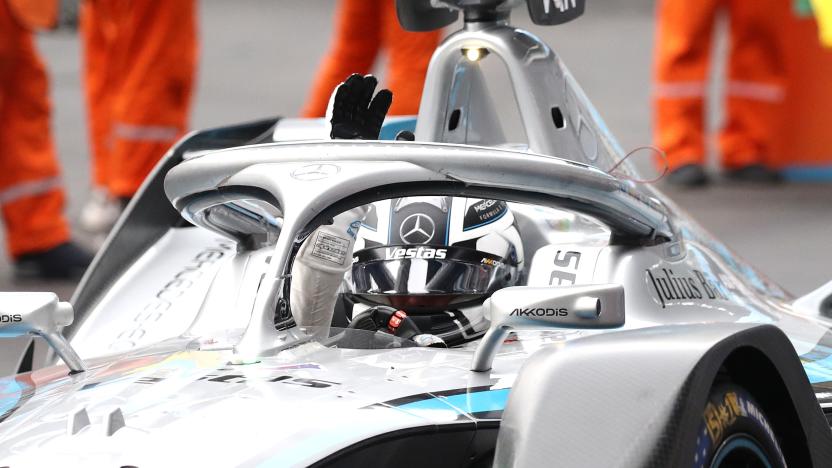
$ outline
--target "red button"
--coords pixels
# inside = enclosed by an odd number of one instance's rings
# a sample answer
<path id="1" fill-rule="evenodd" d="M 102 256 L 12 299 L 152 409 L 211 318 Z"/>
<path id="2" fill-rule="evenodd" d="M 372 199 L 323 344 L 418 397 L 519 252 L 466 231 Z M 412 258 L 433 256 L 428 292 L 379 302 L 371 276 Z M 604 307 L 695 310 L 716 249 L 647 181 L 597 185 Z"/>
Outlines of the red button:
<path id="1" fill-rule="evenodd" d="M 392 317 L 388 323 L 388 327 L 394 329 L 398 327 L 401 324 L 402 320 L 400 318 L 396 317 Z"/>

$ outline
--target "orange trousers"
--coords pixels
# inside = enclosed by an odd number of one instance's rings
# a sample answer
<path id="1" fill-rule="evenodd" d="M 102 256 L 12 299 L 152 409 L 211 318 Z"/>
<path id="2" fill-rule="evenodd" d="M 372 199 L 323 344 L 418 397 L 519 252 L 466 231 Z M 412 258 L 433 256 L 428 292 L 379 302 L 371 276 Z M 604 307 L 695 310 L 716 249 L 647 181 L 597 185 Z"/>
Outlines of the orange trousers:
<path id="1" fill-rule="evenodd" d="M 112 196 L 129 197 L 136 192 L 142 182 L 165 152 L 187 129 L 197 59 L 196 14 L 196 0 L 85 0 L 81 12 L 81 32 L 84 49 L 84 81 L 93 159 L 93 180 L 95 185 L 105 188 Z"/>
<path id="2" fill-rule="evenodd" d="M 785 69 L 778 30 L 783 15 L 788 14 L 789 1 L 783 0 L 660 0 L 658 4 L 654 99 L 654 128 L 656 145 L 666 151 L 671 170 L 683 165 L 704 162 L 705 148 L 704 100 L 711 57 L 713 29 L 718 10 L 725 7 L 729 16 L 730 44 L 725 92 L 725 122 L 718 138 L 723 164 L 726 168 L 736 168 L 755 163 L 767 163 L 772 151 L 772 134 L 777 131 L 779 108 L 784 97 Z"/>
<path id="3" fill-rule="evenodd" d="M 0 203 L 7 233 L 7 247 L 12 256 L 49 249 L 69 240 L 70 234 L 68 224 L 63 215 L 64 195 L 61 184 L 60 173 L 50 126 L 51 109 L 46 71 L 35 47 L 32 33 L 20 25 L 4 0 L 0 0 Z"/>
<path id="4" fill-rule="evenodd" d="M 395 0 L 340 0 L 336 13 L 336 25 L 330 48 L 321 66 L 305 106 L 301 112 L 304 117 L 324 117 L 332 90 L 352 73 L 365 74 L 369 72 L 380 50 L 384 49 L 388 56 L 386 85 L 394 94 L 389 115 L 404 115 L 417 114 L 426 72 L 431 57 L 441 38 L 441 31 L 423 32 L 406 32 L 397 22 Z"/>

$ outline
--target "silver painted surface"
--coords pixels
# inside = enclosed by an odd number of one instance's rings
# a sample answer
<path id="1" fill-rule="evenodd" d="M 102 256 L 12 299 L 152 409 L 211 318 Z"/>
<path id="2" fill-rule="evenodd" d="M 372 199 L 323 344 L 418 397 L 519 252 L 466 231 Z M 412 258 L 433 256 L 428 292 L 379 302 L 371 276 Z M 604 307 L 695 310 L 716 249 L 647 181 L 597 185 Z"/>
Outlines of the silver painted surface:
<path id="1" fill-rule="evenodd" d="M 232 352 L 254 311 L 261 311 L 259 327 L 265 331 L 271 326 L 267 315 L 281 283 L 277 275 L 286 265 L 263 250 L 237 252 L 208 230 L 173 230 L 154 251 L 142 258 L 110 293 L 111 305 L 99 304 L 98 315 L 88 317 L 72 340 L 92 358 L 89 375 L 67 377 L 61 368 L 45 368 L 2 384 L 23 387 L 15 412 L 0 424 L 0 460 L 15 466 L 113 466 L 120 463 L 144 466 L 196 465 L 254 465 L 267 461 L 303 466 L 351 443 L 396 429 L 429 424 L 451 424 L 462 415 L 453 408 L 427 411 L 398 408 L 383 402 L 420 393 L 486 386 L 509 389 L 524 359 L 546 342 L 553 343 L 552 351 L 591 333 L 581 330 L 518 332 L 519 340 L 502 348 L 490 373 L 467 372 L 473 350 L 404 349 L 377 351 L 319 349 L 313 345 L 262 358 L 246 367 L 227 364 L 238 357 Z M 830 322 L 794 314 L 789 296 L 739 260 L 668 203 L 679 236 L 672 242 L 652 247 L 609 246 L 609 234 L 580 226 L 574 215 L 540 221 L 551 225 L 538 236 L 528 283 L 538 285 L 618 283 L 626 289 L 627 328 L 644 328 L 667 324 L 669 350 L 674 326 L 694 321 L 719 326 L 719 322 L 774 323 L 786 331 L 799 355 L 827 346 Z M 341 143 L 312 147 L 302 161 L 293 159 L 276 174 L 265 170 L 275 156 L 292 158 L 299 146 L 246 148 L 194 158 L 188 164 L 195 170 L 180 195 L 208 190 L 226 183 L 271 187 L 275 180 L 286 181 L 296 169 L 312 163 L 356 165 L 361 161 L 379 177 L 390 166 L 401 174 L 446 178 L 445 154 L 434 160 L 432 169 L 399 159 L 413 150 L 405 145 L 389 146 L 396 155 L 360 155 L 373 144 Z M 517 167 L 512 180 L 488 165 L 468 169 L 477 177 L 461 181 L 499 188 L 543 185 L 543 177 L 564 192 L 597 191 L 597 177 L 561 178 L 561 170 L 571 172 L 563 162 L 541 167 L 538 156 L 517 152 L 503 163 Z M 140 318 L 139 340 L 112 350 L 112 344 L 125 342 L 124 325 L 134 323 L 151 300 L 200 253 L 222 251 L 222 260 L 213 262 L 193 281 L 193 298 L 183 292 L 157 321 Z M 292 183 L 283 188 L 287 194 L 316 197 L 309 189 L 329 191 L 331 181 L 306 185 Z M 82 407 L 91 424 L 78 423 L 76 437 L 70 437 L 67 428 Z M 649 218 L 651 203 L 642 198 L 635 213 Z M 308 209 L 283 229 L 296 234 Z M 593 154 L 586 133 L 578 156 Z M 320 211 L 329 205 L 323 199 L 303 204 Z M 616 392 L 615 386 L 605 384 L 593 398 Z M 270 153 L 238 164 L 236 158 L 260 152 Z M 336 385 L 311 389 L 308 378 Z M 572 397 L 573 409 L 594 402 Z M 629 190 L 630 184 L 614 179 L 615 190 Z M 468 147 L 466 155 L 485 155 L 487 150 Z M 668 387 L 678 383 L 670 373 L 662 374 Z M 603 128 L 592 112 L 579 115 Z M 806 367 L 818 376 L 830 369 Z M 236 450 L 213 451 L 204 447 L 232 447 Z M 353 194 L 357 187 L 343 186 L 343 194 Z M 276 280 L 260 283 L 263 273 Z M 284 252 L 291 239 L 282 235 Z M 656 349 L 643 350 L 646 360 Z M 549 166 L 552 172 L 534 173 Z"/>
<path id="2" fill-rule="evenodd" d="M 76 373 L 85 371 L 84 363 L 66 339 L 60 332 L 62 328 L 71 324 L 74 317 L 72 305 L 66 302 L 59 302 L 57 295 L 53 293 L 19 292 L 0 293 L 0 338 L 10 338 L 26 336 L 36 336 L 42 338 L 48 344 L 72 372 Z"/>
<path id="3" fill-rule="evenodd" d="M 604 329 L 621 327 L 625 322 L 624 289 L 621 285 L 596 285 L 549 287 L 510 287 L 495 292 L 487 301 L 485 307 L 491 325 L 476 350 L 471 365 L 471 370 L 475 372 L 485 372 L 491 369 L 493 360 L 504 341 L 511 331 L 519 329 L 574 328 L 589 330 Z"/>
<path id="4" fill-rule="evenodd" d="M 649 197 L 650 193 L 591 166 L 545 155 L 502 149 L 433 143 L 354 141 L 327 141 L 269 144 L 237 148 L 204 155 L 185 162 L 170 171 L 166 183 L 167 195 L 180 210 L 184 198 L 242 182 L 230 178 L 238 173 L 241 178 L 245 169 L 260 164 L 269 164 L 271 168 L 261 167 L 247 172 L 258 172 L 261 178 L 249 173 L 250 181 L 272 178 L 268 185 L 283 184 L 282 190 L 302 187 L 308 189 L 308 185 L 297 184 L 304 181 L 291 177 L 291 172 L 311 164 L 331 164 L 362 163 L 369 173 L 360 181 L 347 178 L 360 178 L 361 174 L 341 172 L 315 182 L 314 191 L 334 190 L 329 186 L 337 182 L 342 196 L 378 186 L 409 182 L 455 181 L 477 186 L 497 187 L 587 201 L 600 205 L 601 209 L 633 219 L 633 229 L 651 235 L 673 236 L 664 206 Z M 391 164 L 400 164 L 399 173 L 394 172 Z M 385 177 L 373 179 L 369 177 L 383 172 Z M 282 188 L 274 188 L 273 196 Z M 298 202 L 287 198 L 284 202 Z"/>
<path id="5" fill-rule="evenodd" d="M 810 316 L 819 316 L 821 313 L 822 306 L 829 303 L 829 298 L 832 297 L 832 282 L 831 280 L 813 291 L 795 300 L 793 304 L 793 309 Z M 826 307 L 830 307 L 828 304 Z"/>
<path id="6" fill-rule="evenodd" d="M 359 192 L 369 192 L 385 186 L 418 182 L 462 181 L 470 185 L 513 188 L 542 199 L 542 194 L 568 199 L 584 200 L 590 206 L 621 221 L 622 225 L 610 227 L 626 234 L 639 233 L 645 238 L 659 236 L 672 237 L 671 228 L 660 206 L 633 190 L 627 190 L 618 179 L 586 166 L 550 157 L 512 151 L 444 144 L 361 142 L 335 142 L 326 142 L 259 145 L 207 154 L 184 162 L 170 171 L 164 183 L 168 196 L 190 221 L 210 229 L 215 226 L 205 220 L 211 208 L 237 199 L 252 198 L 249 190 L 234 194 L 234 187 L 255 187 L 271 194 L 283 216 L 283 226 L 261 288 L 256 297 L 251 322 L 236 349 L 242 354 L 257 355 L 271 347 L 280 336 L 275 333 L 273 315 L 283 289 L 284 278 L 295 241 L 315 216 L 329 206 Z M 298 176 L 313 169 L 320 174 L 313 179 Z M 300 193 L 308 193 L 312 187 L 315 191 L 306 197 L 296 197 Z M 479 164 L 471 165 L 470 160 L 477 160 Z M 327 172 L 320 167 L 332 167 Z M 218 192 L 223 187 L 231 190 Z"/>
<path id="7" fill-rule="evenodd" d="M 484 48 L 490 53 L 484 60 L 495 58 L 503 62 L 510 77 L 514 97 L 517 103 L 530 150 L 537 153 L 552 155 L 592 165 L 603 170 L 609 170 L 625 155 L 580 87 L 552 49 L 532 33 L 499 22 L 480 24 L 466 24 L 464 29 L 446 38 L 432 57 L 426 78 L 415 135 L 418 141 L 448 141 L 448 123 L 452 113 L 459 109 L 464 123 L 469 115 L 482 121 L 490 121 L 479 117 L 480 111 L 469 106 L 478 106 L 490 99 L 483 89 L 479 74 L 468 70 L 477 68 L 478 64 L 465 58 L 463 49 Z M 475 136 L 488 133 L 465 125 L 466 130 L 474 137 L 466 143 L 478 144 Z M 554 107 L 563 117 L 563 126 L 557 127 L 553 120 Z M 497 116 L 496 111 L 486 115 Z"/>
<path id="8" fill-rule="evenodd" d="M 148 467 L 175 466 L 255 466 L 267 462 L 284 466 L 305 466 L 327 454 L 369 437 L 404 428 L 469 421 L 475 419 L 465 409 L 442 403 L 425 408 L 382 403 L 403 397 L 444 390 L 489 387 L 499 390 L 511 387 L 515 374 L 526 357 L 546 343 L 560 338 L 532 333 L 512 345 L 496 360 L 494 372 L 485 376 L 464 371 L 472 351 L 419 348 L 380 350 L 331 349 L 310 342 L 250 365 L 229 365 L 231 350 L 200 350 L 198 343 L 178 340 L 105 359 L 93 359 L 86 375 L 69 377 L 52 367 L 39 370 L 25 377 L 35 394 L 0 426 L 0 461 L 15 467 L 68 466 L 106 467 L 129 465 Z M 206 447 L 229 448 L 206 451 Z"/>
<path id="9" fill-rule="evenodd" d="M 528 360 L 513 389 L 502 423 L 494 466 L 532 468 L 553 466 L 555 460 L 558 467 L 644 467 L 660 440 L 676 403 L 678 394 L 691 370 L 711 345 L 742 330 L 752 328 L 756 324 L 713 324 L 708 326 L 659 327 L 627 333 L 611 333 L 588 340 L 575 340 L 561 348 L 547 347 Z"/>
<path id="10" fill-rule="evenodd" d="M 234 248 L 232 243 L 206 230 L 193 228 L 178 228 L 172 230 L 131 265 L 124 275 L 117 279 L 98 304 L 89 312 L 72 337 L 71 342 L 81 356 L 88 357 L 119 353 L 151 344 L 181 335 L 190 327 L 208 298 L 207 294 L 221 266 L 233 256 Z M 236 285 L 230 282 L 220 286 L 227 286 L 223 293 L 236 297 L 238 291 L 230 288 Z"/>

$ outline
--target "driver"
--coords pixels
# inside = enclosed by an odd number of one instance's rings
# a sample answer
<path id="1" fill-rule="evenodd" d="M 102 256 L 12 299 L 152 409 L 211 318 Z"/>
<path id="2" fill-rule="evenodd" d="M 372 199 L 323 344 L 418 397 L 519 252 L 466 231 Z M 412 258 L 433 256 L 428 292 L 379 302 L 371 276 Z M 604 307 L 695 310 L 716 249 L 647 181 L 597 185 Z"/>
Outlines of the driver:
<path id="1" fill-rule="evenodd" d="M 504 201 L 440 196 L 431 197 L 421 196 L 381 201 L 373 204 L 366 215 L 356 243 L 346 296 L 353 305 L 351 328 L 380 329 L 408 338 L 418 334 L 432 335 L 452 346 L 480 337 L 489 327 L 482 309 L 483 301 L 498 289 L 517 284 L 523 269 L 523 250 L 513 214 Z"/>
<path id="2" fill-rule="evenodd" d="M 514 218 L 505 201 L 438 196 L 419 196 L 380 201 L 336 216 L 332 223 L 318 228 L 298 252 L 291 283 L 292 313 L 299 326 L 327 326 L 332 320 L 338 286 L 346 278 L 346 314 L 351 316 L 350 327 L 375 331 L 386 331 L 401 337 L 421 339 L 424 345 L 446 344 L 453 346 L 479 337 L 489 326 L 482 309 L 483 301 L 498 289 L 517 284 L 523 271 L 523 249 Z M 377 139 L 392 98 L 390 91 L 384 90 L 373 96 L 377 83 L 374 77 L 354 74 L 337 87 L 331 99 L 328 113 L 332 139 Z M 322 236 L 341 239 L 339 253 L 324 255 L 315 247 Z M 413 140 L 412 133 L 404 132 L 396 138 Z"/>

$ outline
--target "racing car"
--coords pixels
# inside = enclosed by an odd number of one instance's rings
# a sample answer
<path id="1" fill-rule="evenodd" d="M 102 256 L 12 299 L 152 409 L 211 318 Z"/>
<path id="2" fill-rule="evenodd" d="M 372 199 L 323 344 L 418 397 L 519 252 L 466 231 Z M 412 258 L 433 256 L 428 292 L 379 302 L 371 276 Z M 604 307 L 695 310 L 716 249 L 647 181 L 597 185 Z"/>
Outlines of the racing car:
<path id="1" fill-rule="evenodd" d="M 68 304 L 51 293 L 0 293 L 0 337 L 34 336 L 14 375 L 0 380 L 0 466 L 167 467 L 173 466 L 704 467 L 832 467 L 832 305 L 832 282 L 801 298 L 793 297 L 729 251 L 637 173 L 557 54 L 533 34 L 508 24 L 517 0 L 398 0 L 399 21 L 409 30 L 434 30 L 462 19 L 462 29 L 446 38 L 432 57 L 418 117 L 380 119 L 372 96 L 375 83 L 367 77 L 351 77 L 341 87 L 362 99 L 335 99 L 332 119 L 271 119 L 191 133 L 171 148 L 134 198 Z M 508 71 L 526 141 L 507 140 L 481 64 L 500 60 Z M 583 0 L 527 1 L 528 13 L 536 24 L 559 25 L 583 14 Z M 343 126 L 368 113 L 359 123 L 377 125 L 369 139 Z M 336 113 L 339 101 L 359 107 Z"/>

